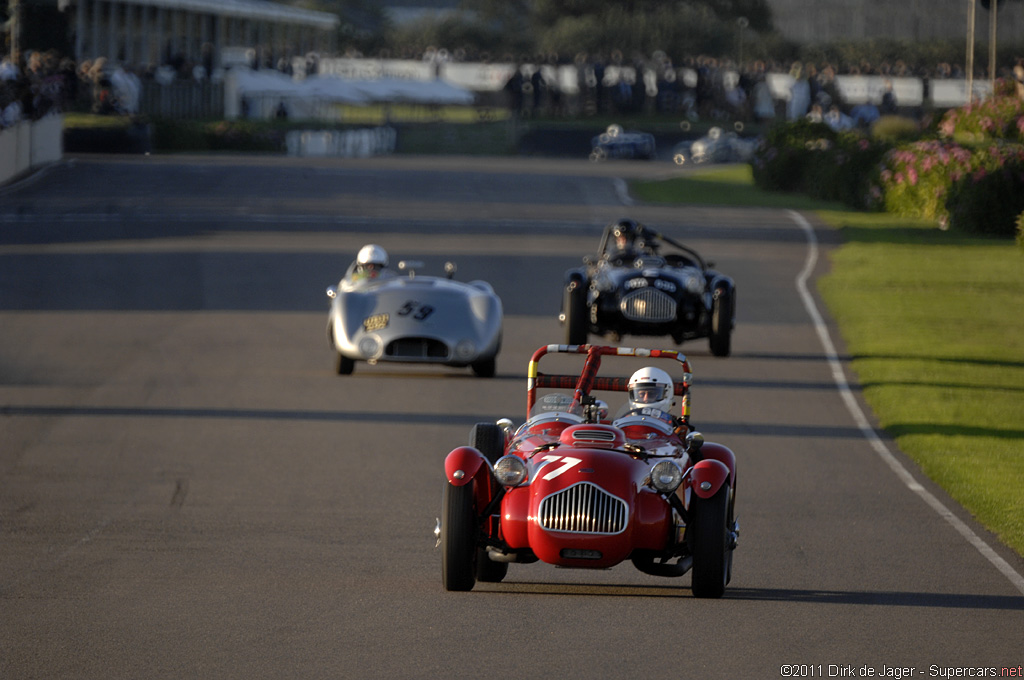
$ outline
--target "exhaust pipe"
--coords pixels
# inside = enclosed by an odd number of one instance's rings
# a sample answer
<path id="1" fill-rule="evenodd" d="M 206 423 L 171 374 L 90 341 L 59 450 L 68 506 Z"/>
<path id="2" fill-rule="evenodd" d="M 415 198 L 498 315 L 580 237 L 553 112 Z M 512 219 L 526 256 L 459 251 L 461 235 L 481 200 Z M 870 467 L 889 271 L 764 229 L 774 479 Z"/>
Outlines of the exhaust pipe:
<path id="1" fill-rule="evenodd" d="M 513 552 L 505 552 L 493 547 L 488 549 L 487 555 L 490 560 L 494 562 L 507 563 L 513 563 L 517 561 L 518 555 Z"/>
<path id="2" fill-rule="evenodd" d="M 666 577 L 677 577 L 682 576 L 692 569 L 693 561 L 693 556 L 688 556 L 682 557 L 676 563 L 660 562 L 655 562 L 652 556 L 635 555 L 631 558 L 635 567 L 639 570 L 647 574 Z"/>

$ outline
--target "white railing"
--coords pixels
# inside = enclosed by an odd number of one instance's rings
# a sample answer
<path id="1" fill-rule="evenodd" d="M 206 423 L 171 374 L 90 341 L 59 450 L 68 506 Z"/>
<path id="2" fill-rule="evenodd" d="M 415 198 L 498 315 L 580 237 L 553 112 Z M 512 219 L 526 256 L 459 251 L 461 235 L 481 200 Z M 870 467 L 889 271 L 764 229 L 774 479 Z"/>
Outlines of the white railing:
<path id="1" fill-rule="evenodd" d="M 21 121 L 8 128 L 0 130 L 0 185 L 46 164 L 58 161 L 63 157 L 63 117 L 59 114 L 52 114 L 36 121 Z"/>

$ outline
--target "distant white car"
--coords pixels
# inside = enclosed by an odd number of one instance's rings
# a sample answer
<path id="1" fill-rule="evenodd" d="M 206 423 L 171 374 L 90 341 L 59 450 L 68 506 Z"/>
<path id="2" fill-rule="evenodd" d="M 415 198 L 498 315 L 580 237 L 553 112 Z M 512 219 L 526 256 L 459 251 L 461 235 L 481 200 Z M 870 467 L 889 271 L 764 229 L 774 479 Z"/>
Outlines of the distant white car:
<path id="1" fill-rule="evenodd" d="M 748 138 L 742 137 L 736 132 L 724 132 L 720 127 L 712 127 L 705 136 L 693 141 L 682 142 L 676 145 L 673 150 L 673 162 L 678 165 L 682 165 L 686 163 L 727 163 L 748 162 L 752 159 L 760 141 L 759 137 Z"/>
<path id="2" fill-rule="evenodd" d="M 496 359 L 501 347 L 503 324 L 503 307 L 500 299 L 488 282 L 478 280 L 465 283 L 453 280 L 455 266 L 450 262 L 445 265 L 446 277 L 422 276 L 415 273 L 424 266 L 421 262 L 401 261 L 398 266 L 401 274 L 387 269 L 376 279 L 354 281 L 351 269 L 337 286 L 327 287 L 327 295 L 331 300 L 327 329 L 328 339 L 336 353 L 336 370 L 339 375 L 352 374 L 357 360 L 373 364 L 380 362 L 431 363 L 458 367 L 470 366 L 476 376 L 491 377 L 496 373 Z"/>

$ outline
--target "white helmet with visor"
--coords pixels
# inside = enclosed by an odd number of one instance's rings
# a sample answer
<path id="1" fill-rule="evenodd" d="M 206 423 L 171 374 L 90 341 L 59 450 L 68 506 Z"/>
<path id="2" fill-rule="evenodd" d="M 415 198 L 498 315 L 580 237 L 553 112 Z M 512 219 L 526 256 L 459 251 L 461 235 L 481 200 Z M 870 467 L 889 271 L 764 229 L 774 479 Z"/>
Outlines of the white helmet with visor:
<path id="1" fill-rule="evenodd" d="M 672 379 L 666 371 L 653 367 L 644 367 L 633 374 L 628 383 L 629 400 L 631 410 L 644 407 L 655 408 L 665 412 L 669 412 L 674 398 L 674 385 Z"/>

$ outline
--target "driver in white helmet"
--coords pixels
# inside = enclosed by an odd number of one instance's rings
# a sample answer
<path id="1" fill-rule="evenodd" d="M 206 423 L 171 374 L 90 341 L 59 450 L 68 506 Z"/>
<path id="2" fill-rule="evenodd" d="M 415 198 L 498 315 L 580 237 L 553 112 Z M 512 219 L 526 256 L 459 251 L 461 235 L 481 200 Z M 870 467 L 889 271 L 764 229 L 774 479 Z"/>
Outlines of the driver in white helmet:
<path id="1" fill-rule="evenodd" d="M 628 380 L 628 402 L 624 413 L 620 413 L 619 417 L 641 414 L 656 418 L 670 425 L 677 434 L 683 435 L 689 429 L 683 419 L 672 415 L 671 410 L 674 403 L 674 382 L 667 372 L 659 368 L 647 366 L 637 371 Z"/>
<path id="2" fill-rule="evenodd" d="M 628 383 L 629 405 L 631 410 L 643 408 L 652 408 L 668 413 L 674 401 L 674 385 L 672 379 L 666 371 L 653 367 L 644 367 L 633 374 Z"/>
<path id="3" fill-rule="evenodd" d="M 354 282 L 374 280 L 382 276 L 387 268 L 389 260 L 386 250 L 381 246 L 374 244 L 367 244 L 360 249 L 354 262 L 350 269 L 349 277 Z"/>

